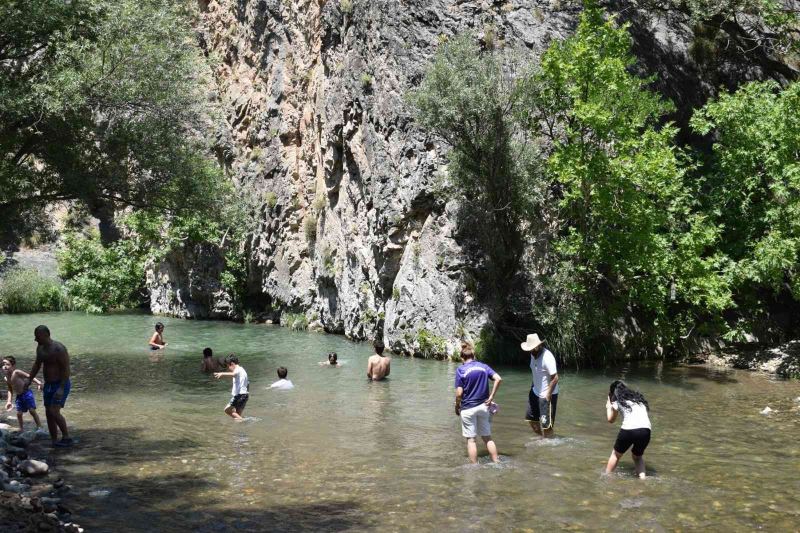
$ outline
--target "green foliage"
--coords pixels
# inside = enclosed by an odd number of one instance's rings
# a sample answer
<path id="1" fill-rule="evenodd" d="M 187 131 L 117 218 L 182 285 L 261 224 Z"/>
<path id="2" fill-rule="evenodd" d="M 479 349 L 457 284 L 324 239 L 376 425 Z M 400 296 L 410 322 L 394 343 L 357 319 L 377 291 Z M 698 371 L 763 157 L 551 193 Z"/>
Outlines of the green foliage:
<path id="1" fill-rule="evenodd" d="M 351 14 L 353 10 L 353 1 L 351 0 L 339 0 L 339 6 L 341 13 L 346 14 Z"/>
<path id="2" fill-rule="evenodd" d="M 308 320 L 304 314 L 300 313 L 286 313 L 283 319 L 283 325 L 293 331 L 304 331 L 308 329 Z"/>
<path id="3" fill-rule="evenodd" d="M 277 195 L 272 191 L 268 191 L 264 196 L 264 201 L 266 205 L 267 205 L 269 209 L 274 209 L 277 204 Z"/>
<path id="4" fill-rule="evenodd" d="M 323 211 L 326 205 L 325 195 L 320 193 L 321 194 L 317 194 L 312 205 L 313 208 L 316 213 L 319 213 Z"/>
<path id="5" fill-rule="evenodd" d="M 399 301 L 401 294 L 399 287 L 395 286 L 392 289 L 392 299 L 395 301 Z"/>
<path id="6" fill-rule="evenodd" d="M 446 339 L 439 337 L 424 327 L 417 331 L 416 341 L 418 353 L 425 358 L 448 358 L 447 350 Z"/>
<path id="7" fill-rule="evenodd" d="M 317 235 L 317 218 L 316 214 L 312 212 L 307 214 L 303 221 L 303 230 L 307 241 L 311 242 L 315 240 Z"/>
<path id="8" fill-rule="evenodd" d="M 33 213 L 53 201 L 76 200 L 93 207 L 107 203 L 117 206 L 149 206 L 173 212 L 205 207 L 207 182 L 213 181 L 220 170 L 204 155 L 210 153 L 202 137 L 210 107 L 203 91 L 205 68 L 182 2 L 145 0 L 90 0 L 67 2 L 60 0 L 6 0 L 0 4 L 0 121 L 0 226 L 27 221 Z"/>
<path id="9" fill-rule="evenodd" d="M 69 310 L 70 306 L 67 296 L 59 283 L 55 280 L 41 276 L 36 270 L 15 268 L 4 273 L 0 279 L 0 313 L 28 313 Z"/>
<path id="10" fill-rule="evenodd" d="M 107 247 L 102 244 L 97 233 L 87 236 L 69 232 L 64 239 L 64 245 L 58 254 L 60 276 L 65 280 L 65 286 L 75 309 L 94 313 L 98 313 L 113 309 L 126 309 L 138 307 L 144 302 L 144 267 L 148 251 L 142 240 L 134 238 L 120 240 Z"/>
<path id="11" fill-rule="evenodd" d="M 775 82 L 754 82 L 743 86 L 735 93 L 722 95 L 694 115 L 691 124 L 697 132 L 703 134 L 714 133 L 715 142 L 704 194 L 705 211 L 715 214 L 716 221 L 722 229 L 722 248 L 735 265 L 731 270 L 734 285 L 741 290 L 748 286 L 767 287 L 778 293 L 788 286 L 794 298 L 800 301 L 800 276 L 797 267 L 800 256 L 800 144 L 800 83 L 791 83 L 783 92 Z"/>
<path id="12" fill-rule="evenodd" d="M 371 87 L 373 82 L 373 79 L 371 75 L 367 73 L 362 73 L 360 77 L 360 82 L 362 86 L 362 88 L 367 89 Z"/>

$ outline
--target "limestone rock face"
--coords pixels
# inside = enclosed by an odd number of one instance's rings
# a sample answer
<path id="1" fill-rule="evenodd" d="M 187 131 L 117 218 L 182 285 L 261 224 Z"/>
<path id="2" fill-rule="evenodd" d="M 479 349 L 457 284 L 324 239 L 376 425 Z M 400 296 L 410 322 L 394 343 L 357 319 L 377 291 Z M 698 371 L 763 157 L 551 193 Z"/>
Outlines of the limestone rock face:
<path id="1" fill-rule="evenodd" d="M 441 41 L 466 30 L 485 40 L 490 33 L 499 45 L 538 55 L 554 40 L 570 36 L 580 16 L 579 1 L 357 0 L 199 0 L 201 45 L 212 60 L 217 94 L 226 117 L 217 133 L 217 152 L 245 201 L 257 215 L 258 225 L 248 244 L 250 298 L 270 304 L 266 311 L 304 313 L 310 322 L 357 339 L 381 338 L 395 351 L 421 354 L 420 332 L 432 337 L 450 353 L 461 337 L 474 337 L 488 318 L 486 304 L 471 293 L 464 267 L 472 262 L 455 232 L 454 208 L 436 195 L 439 176 L 446 164 L 446 146 L 415 125 L 404 95 L 421 80 L 425 68 Z M 659 73 L 662 88 L 682 108 L 696 103 L 723 82 L 766 76 L 764 62 L 755 61 L 747 68 L 738 68 L 732 61 L 715 66 L 718 76 L 713 87 L 699 83 L 710 67 L 694 63 L 691 55 L 692 27 L 687 17 L 676 14 L 649 14 L 619 0 L 606 5 L 630 22 L 642 73 Z M 219 251 L 188 248 L 151 267 L 148 277 L 152 312 L 187 317 L 230 317 L 235 312 L 218 281 L 224 262 Z"/>

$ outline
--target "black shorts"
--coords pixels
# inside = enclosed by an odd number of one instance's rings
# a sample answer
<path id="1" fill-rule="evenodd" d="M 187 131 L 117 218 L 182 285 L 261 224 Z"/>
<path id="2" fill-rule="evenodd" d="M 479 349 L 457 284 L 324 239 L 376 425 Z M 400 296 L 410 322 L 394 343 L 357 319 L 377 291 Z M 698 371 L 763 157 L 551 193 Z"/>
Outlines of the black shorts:
<path id="1" fill-rule="evenodd" d="M 529 396 L 528 408 L 526 414 L 526 420 L 537 422 L 541 424 L 541 415 L 547 411 L 546 403 L 547 404 L 546 399 L 538 397 L 531 388 Z M 556 414 L 557 402 L 558 398 L 558 394 L 553 394 L 551 398 L 549 413 L 551 418 L 550 425 L 551 429 L 554 425 Z"/>
<path id="2" fill-rule="evenodd" d="M 239 410 L 244 408 L 249 398 L 249 394 L 239 394 L 241 395 L 236 395 L 232 397 L 229 403 L 229 406 Z"/>
<path id="3" fill-rule="evenodd" d="M 627 430 L 621 429 L 618 434 L 616 441 L 614 445 L 614 449 L 617 453 L 622 454 L 626 453 L 629 448 L 633 446 L 632 454 L 638 456 L 642 456 L 649 443 L 651 436 L 651 430 L 647 428 L 639 428 L 637 429 Z"/>

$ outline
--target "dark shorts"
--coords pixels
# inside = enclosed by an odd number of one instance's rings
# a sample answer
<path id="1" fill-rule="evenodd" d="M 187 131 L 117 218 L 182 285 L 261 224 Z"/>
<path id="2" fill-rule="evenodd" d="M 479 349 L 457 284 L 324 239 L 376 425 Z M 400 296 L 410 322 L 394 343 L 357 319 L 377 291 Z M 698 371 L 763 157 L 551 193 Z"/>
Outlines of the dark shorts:
<path id="1" fill-rule="evenodd" d="M 241 395 L 236 395 L 232 397 L 229 403 L 229 407 L 233 407 L 235 409 L 239 410 L 244 408 L 249 398 L 249 394 L 239 394 Z"/>
<path id="2" fill-rule="evenodd" d="M 538 397 L 531 388 L 529 392 L 529 397 L 528 408 L 526 414 L 526 420 L 537 422 L 543 427 L 549 429 L 553 427 L 555 423 L 558 394 L 552 394 L 548 409 L 548 403 L 546 399 Z M 548 420 L 542 420 L 542 414 L 548 414 L 550 419 L 548 425 Z"/>
<path id="3" fill-rule="evenodd" d="M 61 381 L 49 382 L 45 382 L 43 389 L 43 394 L 44 406 L 48 407 L 52 405 L 59 405 L 60 407 L 64 407 L 71 388 L 71 383 L 69 379 L 67 379 L 64 384 L 63 394 L 60 400 L 54 400 L 54 395 L 59 388 L 62 382 Z"/>
<path id="4" fill-rule="evenodd" d="M 626 453 L 629 448 L 633 446 L 632 454 L 640 457 L 644 452 L 649 443 L 651 436 L 651 430 L 646 428 L 638 428 L 640 429 L 625 430 L 621 429 L 618 434 L 616 441 L 614 445 L 614 449 L 617 453 L 622 454 Z"/>
<path id="5" fill-rule="evenodd" d="M 32 390 L 28 389 L 23 393 L 17 396 L 15 402 L 16 411 L 20 413 L 24 413 L 30 410 L 36 410 L 36 405 L 34 395 Z"/>

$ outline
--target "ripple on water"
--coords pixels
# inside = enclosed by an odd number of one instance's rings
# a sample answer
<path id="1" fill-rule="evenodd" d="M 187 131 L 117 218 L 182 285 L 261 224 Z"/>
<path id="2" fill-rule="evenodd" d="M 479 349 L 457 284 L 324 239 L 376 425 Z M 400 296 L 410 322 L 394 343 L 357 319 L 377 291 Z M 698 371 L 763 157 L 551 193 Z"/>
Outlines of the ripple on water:
<path id="1" fill-rule="evenodd" d="M 533 437 L 530 441 L 525 444 L 525 448 L 552 447 L 559 447 L 563 446 L 567 448 L 573 448 L 584 443 L 585 442 L 580 439 L 569 437 L 559 437 L 549 438 Z"/>

